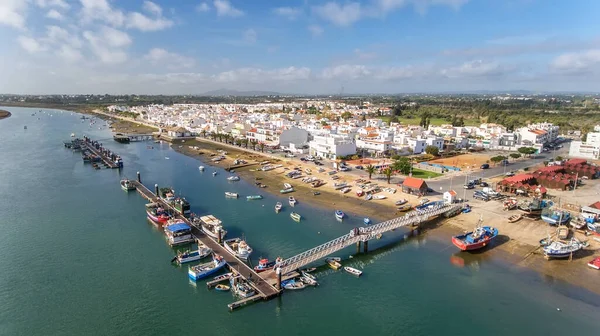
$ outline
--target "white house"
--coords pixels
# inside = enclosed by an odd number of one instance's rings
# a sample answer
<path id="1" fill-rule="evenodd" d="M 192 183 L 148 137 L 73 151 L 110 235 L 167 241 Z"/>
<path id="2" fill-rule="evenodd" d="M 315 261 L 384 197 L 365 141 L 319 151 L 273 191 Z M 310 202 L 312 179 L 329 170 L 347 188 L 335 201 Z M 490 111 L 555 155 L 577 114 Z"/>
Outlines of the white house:
<path id="1" fill-rule="evenodd" d="M 572 141 L 570 144 L 569 156 L 578 158 L 599 159 L 600 155 L 600 132 L 591 132 L 587 134 L 586 142 L 578 141 Z"/>
<path id="2" fill-rule="evenodd" d="M 339 156 L 356 155 L 356 144 L 349 137 L 332 134 L 329 135 L 315 135 L 309 143 L 309 151 L 311 155 L 331 159 L 335 159 Z"/>

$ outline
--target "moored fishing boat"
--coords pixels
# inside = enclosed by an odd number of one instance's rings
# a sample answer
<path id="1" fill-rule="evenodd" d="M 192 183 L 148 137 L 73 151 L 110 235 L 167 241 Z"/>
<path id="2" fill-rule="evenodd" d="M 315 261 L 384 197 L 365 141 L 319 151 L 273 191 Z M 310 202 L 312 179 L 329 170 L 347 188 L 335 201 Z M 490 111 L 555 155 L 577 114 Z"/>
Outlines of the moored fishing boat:
<path id="1" fill-rule="evenodd" d="M 186 217 L 188 217 L 191 213 L 191 208 L 190 204 L 185 198 L 181 197 L 176 197 L 171 203 L 175 210 L 180 214 Z"/>
<path id="2" fill-rule="evenodd" d="M 212 253 L 212 249 L 207 247 L 207 246 L 200 242 L 198 242 L 198 249 L 191 251 L 179 252 L 177 256 L 172 259 L 171 262 L 177 262 L 178 264 L 182 264 L 186 263 L 200 260 L 208 256 Z"/>
<path id="3" fill-rule="evenodd" d="M 340 264 L 341 258 L 337 257 L 331 257 L 324 260 L 326 261 L 326 262 L 332 269 L 337 270 L 343 266 Z"/>
<path id="4" fill-rule="evenodd" d="M 498 234 L 498 230 L 495 228 L 487 226 L 479 226 L 483 220 L 480 220 L 477 226 L 474 231 L 452 237 L 452 241 L 455 246 L 464 251 L 476 250 L 484 247 L 488 245 L 492 240 L 496 238 Z"/>
<path id="5" fill-rule="evenodd" d="M 317 286 L 318 285 L 317 278 L 313 275 L 305 271 L 301 271 L 301 275 L 300 280 L 306 284 L 309 285 L 313 286 Z"/>
<path id="6" fill-rule="evenodd" d="M 594 258 L 594 259 L 587 263 L 588 267 L 598 270 L 600 270 L 600 257 L 599 257 Z"/>
<path id="7" fill-rule="evenodd" d="M 224 258 L 215 254 L 212 261 L 208 263 L 203 264 L 189 267 L 188 272 L 188 277 L 192 280 L 196 281 L 200 279 L 204 278 L 218 271 L 225 266 L 226 262 Z"/>
<path id="8" fill-rule="evenodd" d="M 281 202 L 277 202 L 275 206 L 275 212 L 278 213 L 282 210 L 282 206 L 283 207 Z"/>
<path id="9" fill-rule="evenodd" d="M 240 238 L 233 238 L 224 241 L 224 248 L 237 257 L 243 260 L 247 260 L 251 254 L 253 250 L 246 242 L 246 241 Z"/>
<path id="10" fill-rule="evenodd" d="M 366 217 L 363 219 L 363 223 L 366 225 L 372 224 L 371 223 L 371 222 L 370 218 Z"/>
<path id="11" fill-rule="evenodd" d="M 277 263 L 282 261 L 282 259 L 278 258 L 274 261 L 269 261 L 268 259 L 264 258 L 259 260 L 259 264 L 253 268 L 258 273 L 272 269 L 275 265 Z"/>
<path id="12" fill-rule="evenodd" d="M 194 218 L 194 222 L 197 223 L 199 222 L 201 228 L 204 233 L 211 237 L 215 239 L 219 239 L 219 234 L 221 234 L 221 238 L 224 238 L 228 232 L 222 227 L 222 221 L 218 219 L 212 215 L 207 215 L 199 218 Z"/>
<path id="13" fill-rule="evenodd" d="M 194 241 L 190 226 L 181 220 L 170 220 L 164 228 L 164 231 L 167 237 L 168 243 L 172 246 L 180 245 L 190 243 Z"/>
<path id="14" fill-rule="evenodd" d="M 225 196 L 228 198 L 237 198 L 240 196 L 236 193 L 232 192 L 225 192 Z"/>
<path id="15" fill-rule="evenodd" d="M 583 245 L 581 242 L 574 238 L 573 238 L 567 243 L 559 241 L 555 241 L 551 243 L 543 248 L 544 254 L 548 259 L 553 258 L 568 258 L 574 253 L 582 249 Z"/>
<path id="16" fill-rule="evenodd" d="M 241 179 L 238 176 L 234 175 L 229 177 L 226 179 L 229 181 L 238 181 Z"/>
<path id="17" fill-rule="evenodd" d="M 124 179 L 120 181 L 121 188 L 125 191 L 132 191 L 136 189 L 136 188 L 131 181 L 127 179 Z"/>
<path id="18" fill-rule="evenodd" d="M 551 225 L 563 225 L 567 223 L 570 219 L 571 215 L 568 211 L 555 210 L 553 211 L 543 211 L 541 215 L 541 219 L 545 222 Z"/>
<path id="19" fill-rule="evenodd" d="M 199 171 L 203 172 L 205 169 L 205 167 L 204 166 L 200 166 L 198 167 Z"/>
<path id="20" fill-rule="evenodd" d="M 163 200 L 168 203 L 172 202 L 175 198 L 175 193 L 173 189 L 169 187 L 159 188 L 159 194 L 158 196 Z"/>
<path id="21" fill-rule="evenodd" d="M 589 222 L 589 220 L 586 224 L 588 230 L 594 234 L 596 235 L 600 235 L 600 223 Z"/>
<path id="22" fill-rule="evenodd" d="M 291 290 L 298 290 L 306 288 L 306 284 L 304 282 L 300 281 L 296 281 L 295 279 L 290 279 L 292 280 L 289 280 L 282 282 L 282 286 L 284 289 Z"/>
<path id="23" fill-rule="evenodd" d="M 355 268 L 350 267 L 345 265 L 344 270 L 347 272 L 353 275 L 359 276 L 362 275 L 363 272 Z"/>
<path id="24" fill-rule="evenodd" d="M 261 195 L 250 195 L 246 197 L 248 201 L 249 200 L 259 200 L 263 198 Z"/>
<path id="25" fill-rule="evenodd" d="M 231 277 L 230 279 L 230 283 L 231 289 L 236 296 L 243 298 L 247 298 L 252 296 L 256 294 L 256 292 L 251 286 L 246 283 L 243 282 L 239 276 L 237 277 Z"/>
<path id="26" fill-rule="evenodd" d="M 301 215 L 295 212 L 292 212 L 290 215 L 290 216 L 294 221 L 299 222 L 300 222 L 301 218 Z"/>
<path id="27" fill-rule="evenodd" d="M 345 216 L 344 212 L 341 210 L 336 210 L 335 213 L 335 218 L 338 220 L 343 220 L 343 219 Z"/>
<path id="28" fill-rule="evenodd" d="M 294 192 L 294 188 L 286 188 L 288 189 L 284 189 L 280 190 L 280 193 L 283 194 Z"/>
<path id="29" fill-rule="evenodd" d="M 296 200 L 293 196 L 289 196 L 288 198 L 288 202 L 290 206 L 294 207 L 297 202 Z"/>
<path id="30" fill-rule="evenodd" d="M 166 224 L 171 217 L 168 212 L 159 205 L 156 203 L 148 203 L 150 204 L 146 204 L 146 209 L 147 217 L 153 222 L 157 224 L 163 225 Z"/>
<path id="31" fill-rule="evenodd" d="M 212 279 L 215 281 L 223 281 L 228 280 L 234 275 L 232 274 L 234 273 L 231 272 L 227 273 L 217 276 Z"/>

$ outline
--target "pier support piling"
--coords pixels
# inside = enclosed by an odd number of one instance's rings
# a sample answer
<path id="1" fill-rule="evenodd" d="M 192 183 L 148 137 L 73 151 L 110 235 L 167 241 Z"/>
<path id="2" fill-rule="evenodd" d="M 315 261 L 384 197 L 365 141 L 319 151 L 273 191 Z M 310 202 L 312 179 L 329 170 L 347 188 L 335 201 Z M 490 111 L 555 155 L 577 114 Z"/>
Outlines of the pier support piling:
<path id="1" fill-rule="evenodd" d="M 157 197 L 161 197 L 159 195 L 159 188 L 158 184 L 155 184 L 155 193 Z"/>
<path id="2" fill-rule="evenodd" d="M 276 270 L 277 280 L 276 284 L 276 288 L 277 290 L 281 290 L 281 282 L 282 280 L 281 269 L 279 266 Z"/>
<path id="3" fill-rule="evenodd" d="M 222 231 L 220 227 L 218 227 L 217 230 L 217 242 L 218 244 L 222 244 Z"/>
<path id="4" fill-rule="evenodd" d="M 356 244 L 356 252 L 357 254 L 360 253 L 361 249 L 361 243 L 359 240 Z"/>
<path id="5" fill-rule="evenodd" d="M 138 183 L 141 183 L 141 175 L 139 171 L 137 173 L 137 179 Z"/>
<path id="6" fill-rule="evenodd" d="M 368 251 L 368 241 L 364 241 L 363 244 L 363 253 L 367 253 Z"/>

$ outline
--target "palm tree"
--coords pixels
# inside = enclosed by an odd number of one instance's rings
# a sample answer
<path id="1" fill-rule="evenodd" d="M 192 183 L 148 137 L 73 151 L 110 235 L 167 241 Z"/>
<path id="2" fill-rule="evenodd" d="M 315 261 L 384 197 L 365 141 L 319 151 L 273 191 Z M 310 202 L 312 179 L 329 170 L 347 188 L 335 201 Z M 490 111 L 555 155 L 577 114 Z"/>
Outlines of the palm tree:
<path id="1" fill-rule="evenodd" d="M 256 150 L 257 142 L 257 141 L 253 139 L 254 140 L 251 140 L 252 149 L 255 150 Z"/>
<path id="2" fill-rule="evenodd" d="M 365 171 L 367 172 L 369 176 L 369 180 L 371 180 L 372 174 L 375 173 L 376 169 L 373 165 L 369 164 L 369 165 L 365 167 Z"/>
<path id="3" fill-rule="evenodd" d="M 243 139 L 243 144 L 244 144 L 246 149 L 248 148 L 249 140 L 250 139 L 245 138 L 247 139 Z"/>
<path id="4" fill-rule="evenodd" d="M 390 184 L 391 177 L 394 175 L 394 172 L 391 167 L 387 167 L 381 172 L 386 176 L 387 180 L 387 183 Z"/>
<path id="5" fill-rule="evenodd" d="M 217 139 L 216 138 L 216 133 L 213 131 L 211 131 L 209 135 L 212 139 L 213 140 Z"/>
<path id="6" fill-rule="evenodd" d="M 259 142 L 259 148 L 261 152 L 264 152 L 265 145 L 262 141 L 260 144 Z"/>
<path id="7" fill-rule="evenodd" d="M 207 131 L 206 130 L 202 130 L 201 133 L 202 137 L 205 138 L 206 138 Z"/>

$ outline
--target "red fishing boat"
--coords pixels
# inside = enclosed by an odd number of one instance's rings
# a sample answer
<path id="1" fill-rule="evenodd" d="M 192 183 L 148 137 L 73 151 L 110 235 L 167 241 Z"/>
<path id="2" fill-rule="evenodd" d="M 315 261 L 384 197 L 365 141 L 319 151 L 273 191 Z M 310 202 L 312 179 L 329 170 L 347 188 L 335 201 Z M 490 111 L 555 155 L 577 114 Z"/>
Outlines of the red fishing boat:
<path id="1" fill-rule="evenodd" d="M 157 204 L 155 203 L 149 203 L 151 204 L 146 204 L 146 208 L 147 216 L 151 221 L 157 224 L 162 225 L 166 224 L 167 222 L 171 217 L 166 211 Z"/>
<path id="2" fill-rule="evenodd" d="M 587 265 L 591 268 L 598 270 L 600 270 L 600 257 L 596 257 L 596 258 L 590 261 Z"/>
<path id="3" fill-rule="evenodd" d="M 274 266 L 278 263 L 282 261 L 282 259 L 278 258 L 274 261 L 269 261 L 268 259 L 264 258 L 259 260 L 259 265 L 255 266 L 254 269 L 257 273 L 273 269 Z"/>
<path id="4" fill-rule="evenodd" d="M 470 232 L 452 237 L 452 241 L 455 246 L 464 251 L 476 250 L 484 247 L 488 245 L 492 240 L 496 238 L 498 234 L 498 229 L 487 226 L 481 226 L 482 219 L 480 219 L 475 229 L 471 232 Z"/>

